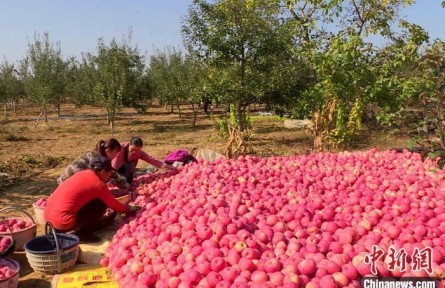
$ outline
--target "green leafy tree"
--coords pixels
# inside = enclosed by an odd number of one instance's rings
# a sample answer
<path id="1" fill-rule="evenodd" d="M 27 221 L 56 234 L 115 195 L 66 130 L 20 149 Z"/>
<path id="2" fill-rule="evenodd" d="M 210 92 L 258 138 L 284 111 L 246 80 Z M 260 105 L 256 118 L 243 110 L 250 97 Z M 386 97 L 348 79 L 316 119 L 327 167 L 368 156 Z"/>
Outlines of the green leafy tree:
<path id="1" fill-rule="evenodd" d="M 308 104 L 306 111 L 312 111 L 312 117 L 315 125 L 314 134 L 314 149 L 319 150 L 331 147 L 338 147 L 348 143 L 360 130 L 362 116 L 367 105 L 376 103 L 388 108 L 396 107 L 407 97 L 415 95 L 417 85 L 414 80 L 410 80 L 413 75 L 408 73 L 410 65 L 418 59 L 420 46 L 429 39 L 421 27 L 400 20 L 398 13 L 403 6 L 411 4 L 410 0 L 366 1 L 357 0 L 347 1 L 285 1 L 292 16 L 289 22 L 295 24 L 299 45 L 294 50 L 296 55 L 305 60 L 309 69 L 311 82 L 301 99 Z M 374 43 L 377 36 L 387 45 L 377 48 Z M 402 28 L 398 35 L 392 27 L 398 20 Z"/>
<path id="2" fill-rule="evenodd" d="M 114 39 L 107 45 L 101 38 L 99 41 L 97 55 L 93 57 L 93 61 L 97 74 L 95 79 L 94 94 L 101 99 L 101 103 L 105 106 L 107 113 L 107 120 L 112 130 L 114 125 L 117 111 L 121 106 L 129 106 L 136 103 L 142 96 L 144 63 L 143 58 L 140 54 L 137 47 L 130 46 L 131 34 L 128 41 L 124 40 L 120 44 Z"/>
<path id="3" fill-rule="evenodd" d="M 431 46 L 427 48 L 419 63 L 419 75 L 422 80 L 424 85 L 420 96 L 423 106 L 423 119 L 418 124 L 417 128 L 419 133 L 417 143 L 424 147 L 433 151 L 438 150 L 440 154 L 436 155 L 441 157 L 445 156 L 445 138 L 444 113 L 445 108 L 443 105 L 445 98 L 445 41 L 436 40 Z M 444 161 L 442 160 L 442 166 Z"/>
<path id="4" fill-rule="evenodd" d="M 80 62 L 74 58 L 68 59 L 68 66 L 67 77 L 68 81 L 67 90 L 67 94 L 76 105 L 79 106 L 87 104 L 88 105 L 99 105 L 100 102 L 97 96 L 93 93 L 97 80 L 97 71 L 93 61 L 93 56 L 90 53 L 82 54 Z"/>
<path id="5" fill-rule="evenodd" d="M 208 67 L 198 59 L 190 54 L 185 57 L 184 62 L 185 74 L 186 84 L 186 96 L 187 102 L 192 105 L 193 115 L 193 126 L 195 126 L 198 113 L 201 107 L 205 109 L 206 101 L 208 101 L 212 98 L 207 89 L 208 85 Z"/>
<path id="6" fill-rule="evenodd" d="M 154 95 L 166 105 L 170 105 L 173 113 L 173 107 L 176 106 L 180 117 L 181 117 L 181 112 L 180 105 L 185 99 L 185 85 L 183 85 L 186 76 L 184 72 L 185 69 L 183 56 L 182 52 L 176 50 L 168 47 L 166 50 L 162 51 L 158 50 L 150 59 L 150 63 L 149 80 L 153 83 Z"/>
<path id="7" fill-rule="evenodd" d="M 7 118 L 7 108 L 8 104 L 11 104 L 14 111 L 15 112 L 16 105 L 20 96 L 23 92 L 23 87 L 19 72 L 14 66 L 14 64 L 9 62 L 5 59 L 0 65 L 0 100 L 4 106 L 4 117 Z"/>
<path id="8" fill-rule="evenodd" d="M 149 79 L 153 86 L 153 93 L 164 103 L 172 105 L 176 105 L 180 118 L 181 114 L 180 103 L 186 103 L 191 105 L 194 112 L 193 123 L 195 126 L 197 114 L 201 105 L 202 100 L 206 95 L 206 86 L 207 72 L 203 63 L 199 62 L 196 58 L 191 55 L 183 55 L 183 53 L 174 49 L 168 49 L 164 52 L 159 51 L 151 57 L 150 64 Z"/>
<path id="9" fill-rule="evenodd" d="M 232 104 L 235 110 L 237 129 L 242 132 L 247 128 L 245 113 L 249 104 L 260 101 L 273 89 L 269 89 L 271 83 L 280 83 L 276 79 L 281 71 L 274 67 L 284 62 L 282 56 L 294 37 L 289 33 L 283 33 L 282 16 L 278 1 L 270 1 L 260 0 L 256 1 L 232 0 L 210 2 L 199 0 L 194 0 L 189 9 L 189 16 L 184 22 L 182 30 L 187 49 L 190 53 L 202 59 L 209 69 L 208 93 L 217 95 L 219 103 Z"/>
<path id="10" fill-rule="evenodd" d="M 59 43 L 50 43 L 49 34 L 46 32 L 43 36 L 36 34 L 34 37 L 34 43 L 29 43 L 28 46 L 26 65 L 29 70 L 24 72 L 25 82 L 25 90 L 32 100 L 41 105 L 41 112 L 39 119 L 43 114 L 47 122 L 47 104 L 54 104 L 57 108 L 58 115 L 60 115 L 60 103 L 61 97 L 64 93 L 66 85 L 66 63 L 62 58 L 61 48 Z M 39 124 L 37 120 L 36 125 Z"/>

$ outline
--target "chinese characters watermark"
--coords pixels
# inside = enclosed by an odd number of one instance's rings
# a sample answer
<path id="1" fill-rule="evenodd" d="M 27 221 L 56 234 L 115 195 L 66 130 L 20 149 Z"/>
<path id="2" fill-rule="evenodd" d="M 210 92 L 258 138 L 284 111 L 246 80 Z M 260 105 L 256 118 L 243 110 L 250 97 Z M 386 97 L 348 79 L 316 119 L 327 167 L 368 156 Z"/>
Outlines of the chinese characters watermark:
<path id="1" fill-rule="evenodd" d="M 430 274 L 433 272 L 432 265 L 432 247 L 427 247 L 420 250 L 417 248 L 415 248 L 411 257 L 411 263 L 410 263 L 412 271 L 419 271 L 424 270 Z M 393 271 L 398 270 L 401 272 L 405 272 L 407 268 L 408 260 L 408 254 L 406 249 L 402 248 L 399 250 L 389 247 L 387 255 L 390 261 L 386 261 L 388 270 Z M 385 251 L 381 249 L 376 245 L 374 245 L 370 253 L 366 255 L 365 254 L 364 263 L 371 265 L 371 272 L 373 275 L 377 275 L 377 267 L 376 263 L 385 255 Z"/>

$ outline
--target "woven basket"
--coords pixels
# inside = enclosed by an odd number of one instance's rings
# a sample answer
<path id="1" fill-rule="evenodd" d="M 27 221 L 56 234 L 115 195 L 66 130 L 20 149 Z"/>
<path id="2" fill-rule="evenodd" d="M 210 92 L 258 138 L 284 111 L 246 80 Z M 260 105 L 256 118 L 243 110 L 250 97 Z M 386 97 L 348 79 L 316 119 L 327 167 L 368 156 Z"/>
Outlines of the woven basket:
<path id="1" fill-rule="evenodd" d="M 32 216 L 27 212 L 17 207 L 7 207 L 0 210 L 0 214 L 1 213 L 9 211 L 18 211 L 24 214 L 29 218 L 30 218 L 33 223 L 32 225 L 24 229 L 14 232 L 0 232 L 0 236 L 8 236 L 12 235 L 12 237 L 15 242 L 15 251 L 23 251 L 23 247 L 26 242 L 32 239 L 36 236 L 37 231 L 37 227 L 35 222 Z M 5 218 L 0 220 L 4 223 L 10 228 Z M 10 217 L 6 219 L 24 219 L 19 217 Z"/>
<path id="2" fill-rule="evenodd" d="M 34 204 L 33 202 L 33 206 L 35 217 L 36 223 L 40 224 L 44 224 L 46 223 L 44 217 L 44 211 L 45 207 L 40 207 Z"/>
<path id="3" fill-rule="evenodd" d="M 46 235 L 37 237 L 29 241 L 25 245 L 25 253 L 29 263 L 33 270 L 45 274 L 53 274 L 62 273 L 74 267 L 78 258 L 79 252 L 79 238 L 75 235 L 63 233 L 56 233 L 51 224 L 47 221 L 46 226 Z"/>
<path id="4" fill-rule="evenodd" d="M 0 288 L 16 288 L 18 287 L 19 277 L 20 264 L 16 261 L 12 259 L 8 258 L 3 258 L 1 259 L 0 260 L 0 266 L 9 266 L 10 268 L 15 270 L 15 273 L 9 277 L 0 281 Z"/>

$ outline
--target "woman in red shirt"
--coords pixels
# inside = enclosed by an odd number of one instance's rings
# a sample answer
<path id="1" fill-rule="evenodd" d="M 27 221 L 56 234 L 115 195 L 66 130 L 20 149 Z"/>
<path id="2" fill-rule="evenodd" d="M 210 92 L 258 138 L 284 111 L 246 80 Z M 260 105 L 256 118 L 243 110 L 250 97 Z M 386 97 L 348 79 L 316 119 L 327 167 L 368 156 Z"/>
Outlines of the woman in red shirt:
<path id="1" fill-rule="evenodd" d="M 115 170 L 126 178 L 128 183 L 132 183 L 135 176 L 135 173 L 138 161 L 140 159 L 158 168 L 176 169 L 174 167 L 156 159 L 143 151 L 142 152 L 143 143 L 142 139 L 138 137 L 134 137 L 127 143 L 123 143 L 121 149 L 118 153 L 116 157 L 112 161 L 112 165 Z"/>
<path id="2" fill-rule="evenodd" d="M 137 210 L 137 207 L 131 205 L 127 206 L 118 202 L 109 190 L 106 183 L 114 171 L 108 158 L 103 156 L 99 156 L 93 158 L 90 162 L 90 169 L 79 171 L 61 183 L 51 195 L 48 199 L 44 214 L 45 221 L 51 222 L 56 230 L 62 232 L 73 232 L 77 234 L 82 230 L 90 232 L 96 228 L 105 212 L 107 207 L 122 213 L 128 213 Z"/>

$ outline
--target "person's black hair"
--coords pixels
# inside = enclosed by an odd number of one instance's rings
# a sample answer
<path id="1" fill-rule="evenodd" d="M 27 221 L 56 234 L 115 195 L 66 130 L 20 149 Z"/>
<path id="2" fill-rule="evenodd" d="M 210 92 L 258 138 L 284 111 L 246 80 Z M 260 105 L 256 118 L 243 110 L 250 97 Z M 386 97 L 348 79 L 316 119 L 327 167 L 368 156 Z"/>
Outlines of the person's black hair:
<path id="1" fill-rule="evenodd" d="M 109 138 L 107 141 L 101 140 L 98 141 L 96 145 L 96 151 L 99 152 L 100 155 L 105 156 L 106 156 L 106 154 L 105 150 L 108 149 L 112 150 L 121 149 L 121 145 L 118 140 L 117 140 L 113 138 Z"/>
<path id="2" fill-rule="evenodd" d="M 133 137 L 132 139 L 131 137 L 130 144 L 130 145 L 139 147 L 143 147 L 143 142 L 141 138 L 139 137 Z"/>

